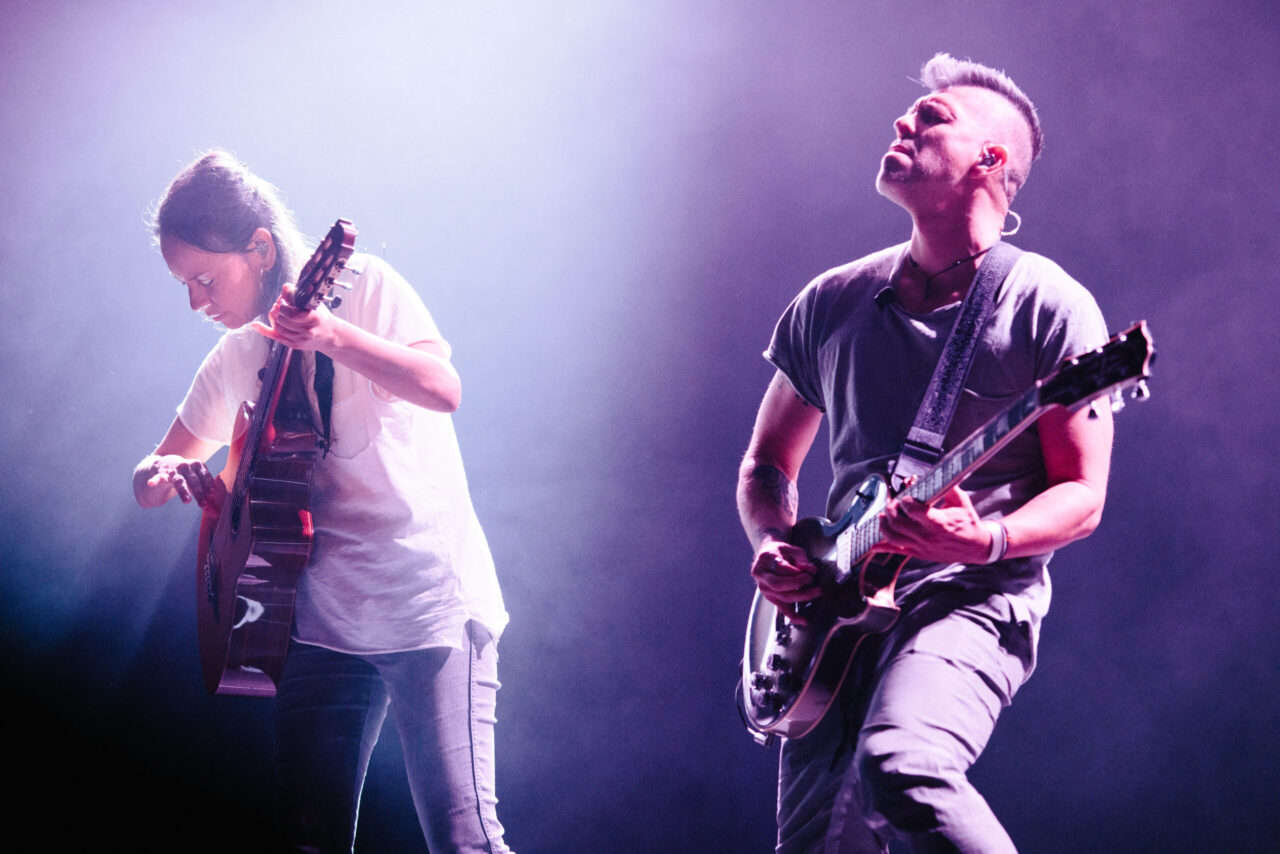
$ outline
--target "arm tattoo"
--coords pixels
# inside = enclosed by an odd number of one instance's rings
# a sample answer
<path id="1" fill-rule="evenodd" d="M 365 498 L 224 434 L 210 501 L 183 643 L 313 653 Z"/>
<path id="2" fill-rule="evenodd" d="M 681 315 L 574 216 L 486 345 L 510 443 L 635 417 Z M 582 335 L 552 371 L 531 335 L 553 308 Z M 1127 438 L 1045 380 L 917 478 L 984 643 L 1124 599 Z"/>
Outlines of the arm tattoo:
<path id="1" fill-rule="evenodd" d="M 802 407 L 809 408 L 813 408 L 813 404 L 808 401 L 796 390 L 794 386 L 782 371 L 778 371 L 773 381 L 781 387 L 785 387 L 789 389 Z"/>
<path id="2" fill-rule="evenodd" d="M 797 511 L 798 497 L 796 485 L 788 479 L 782 471 L 773 465 L 760 464 L 753 467 L 748 474 L 750 480 L 758 486 L 766 498 L 785 511 L 787 515 L 794 517 Z"/>
<path id="3" fill-rule="evenodd" d="M 781 540 L 788 540 L 788 533 L 781 529 L 773 526 L 769 526 L 759 530 L 759 534 L 762 539 L 766 536 Z"/>

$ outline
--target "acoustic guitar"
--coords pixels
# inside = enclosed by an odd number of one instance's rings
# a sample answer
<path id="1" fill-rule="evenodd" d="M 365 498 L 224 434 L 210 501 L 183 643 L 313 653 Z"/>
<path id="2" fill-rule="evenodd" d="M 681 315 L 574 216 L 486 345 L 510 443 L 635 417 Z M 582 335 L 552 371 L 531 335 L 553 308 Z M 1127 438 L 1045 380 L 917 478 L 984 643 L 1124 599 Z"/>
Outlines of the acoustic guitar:
<path id="1" fill-rule="evenodd" d="M 272 340 L 261 376 L 262 386 L 256 403 L 243 403 L 225 468 L 219 476 L 227 487 L 227 495 L 219 511 L 207 511 L 202 518 L 197 561 L 197 612 L 203 679 L 210 694 L 273 697 L 282 672 L 291 632 L 294 602 L 298 581 L 309 556 L 313 533 L 310 499 L 312 472 L 322 443 L 309 418 L 302 418 L 280 403 L 287 387 L 296 394 L 297 384 L 286 385 L 293 349 Z M 337 278 L 353 251 L 357 231 L 349 221 L 339 218 L 300 273 L 292 303 L 298 309 L 314 310 L 323 302 L 336 306 L 341 299 L 331 294 Z"/>

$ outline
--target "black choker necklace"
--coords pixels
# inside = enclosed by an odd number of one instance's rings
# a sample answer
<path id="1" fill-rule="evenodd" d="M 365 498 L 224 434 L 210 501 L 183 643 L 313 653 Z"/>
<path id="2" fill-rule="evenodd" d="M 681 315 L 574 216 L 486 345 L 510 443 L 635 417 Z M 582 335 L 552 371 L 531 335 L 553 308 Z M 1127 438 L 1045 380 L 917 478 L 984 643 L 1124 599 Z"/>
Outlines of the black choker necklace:
<path id="1" fill-rule="evenodd" d="M 975 260 L 989 251 L 991 247 L 987 247 L 969 256 L 957 260 L 940 270 L 931 275 L 927 274 L 926 275 L 908 251 L 907 257 L 911 265 L 923 278 L 926 289 L 933 279 L 951 271 L 963 264 L 969 261 Z"/>

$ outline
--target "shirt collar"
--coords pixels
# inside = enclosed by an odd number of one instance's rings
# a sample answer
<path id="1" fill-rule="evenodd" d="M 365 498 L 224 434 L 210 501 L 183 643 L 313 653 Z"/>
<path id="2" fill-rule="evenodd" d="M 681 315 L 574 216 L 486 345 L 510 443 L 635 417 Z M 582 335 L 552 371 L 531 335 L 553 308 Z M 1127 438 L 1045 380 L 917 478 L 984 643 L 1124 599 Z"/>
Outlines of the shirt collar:
<path id="1" fill-rule="evenodd" d="M 899 255 L 894 265 L 893 270 L 886 284 L 879 289 L 873 296 L 873 301 L 877 307 L 883 309 L 899 301 L 895 285 L 899 280 L 906 261 L 910 243 L 902 243 L 899 248 Z"/>
<path id="2" fill-rule="evenodd" d="M 884 308 L 898 301 L 898 296 L 895 287 L 891 284 L 885 284 L 873 297 L 874 302 L 878 308 Z"/>

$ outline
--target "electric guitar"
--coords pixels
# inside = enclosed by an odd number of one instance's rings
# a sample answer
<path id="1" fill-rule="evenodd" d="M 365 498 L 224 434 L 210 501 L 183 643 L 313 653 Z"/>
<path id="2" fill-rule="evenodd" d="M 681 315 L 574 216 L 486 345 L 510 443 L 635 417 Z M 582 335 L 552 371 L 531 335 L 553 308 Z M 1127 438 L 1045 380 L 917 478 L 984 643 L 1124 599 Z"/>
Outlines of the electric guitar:
<path id="1" fill-rule="evenodd" d="M 206 511 L 202 518 L 197 561 L 197 613 L 203 680 L 210 694 L 273 696 L 283 668 L 290 637 L 297 582 L 309 556 L 313 532 L 309 493 L 313 469 L 321 443 L 308 418 L 293 416 L 280 406 L 293 349 L 272 340 L 261 376 L 262 384 L 257 403 L 243 403 L 225 468 L 219 476 L 228 489 L 220 511 Z M 298 309 L 313 310 L 322 302 L 336 306 L 341 299 L 331 295 L 336 279 L 352 253 L 357 232 L 351 222 L 339 218 L 300 273 L 292 303 Z"/>
<path id="2" fill-rule="evenodd" d="M 853 655 L 867 636 L 888 630 L 899 616 L 893 589 L 906 556 L 875 551 L 880 539 L 878 515 L 893 495 L 885 478 L 873 474 L 860 484 L 851 507 L 836 523 L 819 517 L 800 519 L 789 533 L 789 542 L 802 548 L 817 569 L 816 582 L 823 593 L 818 599 L 797 606 L 805 624 L 791 621 L 757 591 L 749 615 L 738 695 L 739 710 L 754 739 L 765 745 L 776 735 L 797 739 L 811 731 L 825 715 L 847 675 Z M 1105 346 L 1063 362 L 1056 371 L 942 457 L 932 469 L 908 485 L 901 493 L 932 505 L 1054 405 L 1074 410 L 1105 394 L 1134 385 L 1134 398 L 1145 399 L 1154 349 L 1145 320 L 1112 338 Z"/>

